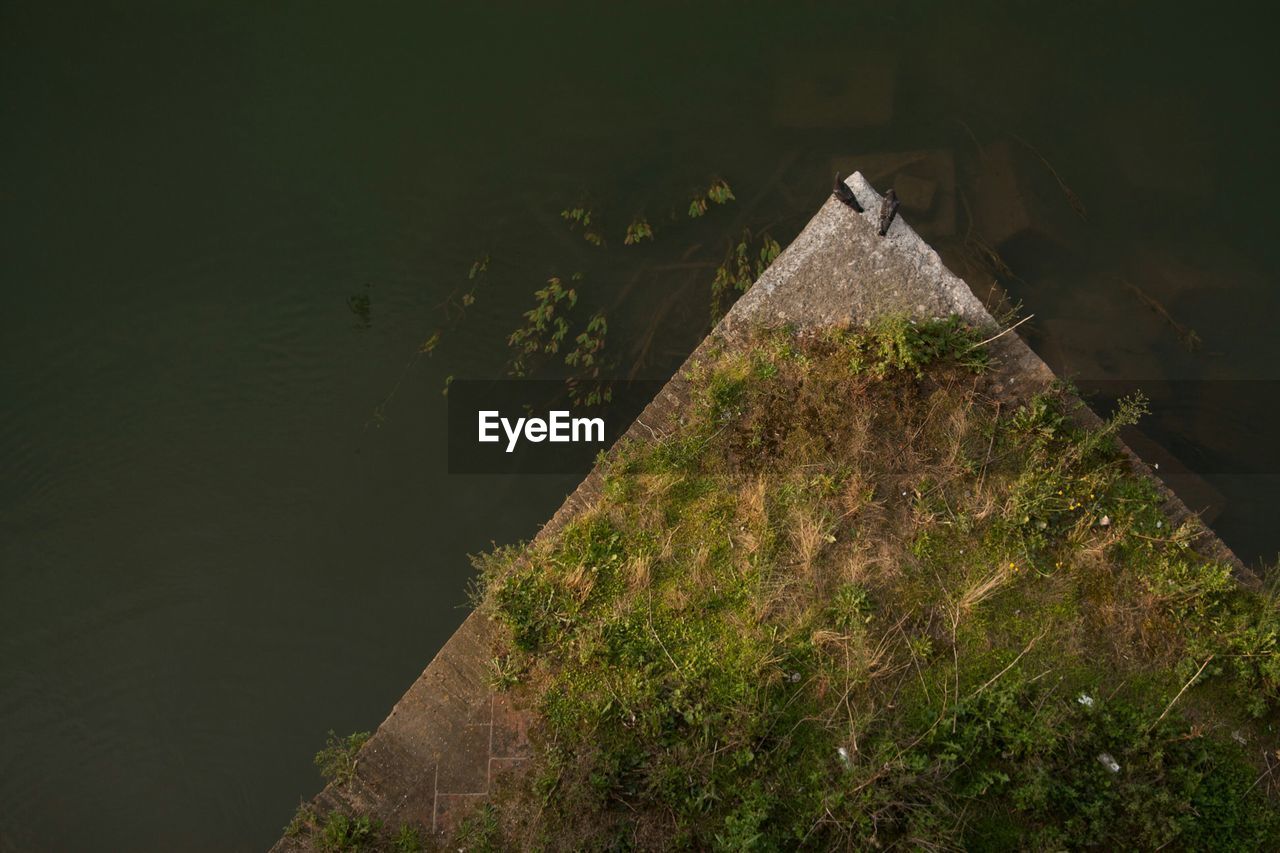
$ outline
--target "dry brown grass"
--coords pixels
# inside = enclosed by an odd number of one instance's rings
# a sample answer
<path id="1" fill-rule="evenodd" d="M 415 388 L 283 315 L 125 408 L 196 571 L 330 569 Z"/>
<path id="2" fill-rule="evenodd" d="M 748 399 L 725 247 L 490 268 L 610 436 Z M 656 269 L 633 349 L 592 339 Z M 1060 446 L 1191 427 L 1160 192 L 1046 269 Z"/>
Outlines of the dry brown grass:
<path id="1" fill-rule="evenodd" d="M 579 603 L 584 602 L 590 595 L 595 583 L 595 575 L 591 567 L 584 564 L 578 564 L 567 573 L 563 580 L 564 587 L 568 590 Z"/>
<path id="2" fill-rule="evenodd" d="M 794 561 L 792 565 L 802 577 L 812 578 L 816 561 L 825 547 L 836 541 L 831 532 L 832 526 L 827 520 L 811 511 L 795 510 L 790 517 Z"/>
<path id="3" fill-rule="evenodd" d="M 1017 569 L 1014 563 L 998 566 L 966 588 L 956 601 L 955 608 L 961 616 L 966 615 L 976 607 L 1009 583 L 1017 573 Z"/>
<path id="4" fill-rule="evenodd" d="M 642 552 L 632 557 L 628 562 L 626 570 L 627 583 L 632 592 L 638 592 L 649 587 L 651 579 L 651 571 L 656 556 L 650 552 Z"/>

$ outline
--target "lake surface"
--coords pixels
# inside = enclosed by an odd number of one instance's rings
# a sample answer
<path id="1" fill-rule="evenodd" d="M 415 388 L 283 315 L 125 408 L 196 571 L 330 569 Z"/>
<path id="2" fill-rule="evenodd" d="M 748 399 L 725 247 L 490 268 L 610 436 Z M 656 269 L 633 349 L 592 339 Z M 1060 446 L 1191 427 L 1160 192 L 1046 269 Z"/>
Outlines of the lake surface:
<path id="1" fill-rule="evenodd" d="M 829 193 L 834 168 L 849 163 L 917 195 L 921 213 L 904 212 L 981 294 L 995 276 L 1034 319 L 1022 329 L 1049 361 L 1083 380 L 1165 387 L 1147 433 L 1200 476 L 1187 502 L 1214 510 L 1217 528 L 1246 561 L 1273 560 L 1280 546 L 1275 519 L 1278 343 L 1277 71 L 1269 21 L 1171 4 L 789 4 L 794 8 L 591 4 L 356 4 L 139 2 L 0 6 L 0 251 L 6 299 L 0 318 L 0 849 L 264 849 L 320 781 L 310 763 L 326 732 L 373 729 L 465 615 L 470 552 L 531 536 L 581 477 L 448 477 L 444 458 L 446 376 L 501 377 L 510 334 L 546 278 L 580 273 L 581 310 L 605 310 L 619 373 L 665 378 L 707 330 L 713 270 L 745 226 L 787 243 Z M 690 221 L 689 198 L 721 176 L 737 200 Z M 607 246 L 588 244 L 558 214 L 576 205 L 590 206 Z M 653 245 L 623 246 L 625 226 L 639 213 L 654 225 Z M 490 268 L 473 282 L 467 270 L 486 255 Z M 438 329 L 441 342 L 428 357 L 418 349 Z"/>

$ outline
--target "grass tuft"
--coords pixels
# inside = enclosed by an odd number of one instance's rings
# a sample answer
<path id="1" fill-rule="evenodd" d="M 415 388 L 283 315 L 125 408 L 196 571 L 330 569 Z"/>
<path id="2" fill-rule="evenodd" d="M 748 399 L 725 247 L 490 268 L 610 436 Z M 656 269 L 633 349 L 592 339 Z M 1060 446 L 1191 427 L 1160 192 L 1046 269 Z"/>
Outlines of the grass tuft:
<path id="1" fill-rule="evenodd" d="M 358 732 L 342 737 L 331 730 L 328 734 L 326 746 L 315 754 L 313 762 L 327 781 L 338 784 L 347 784 L 354 778 L 357 762 L 357 753 L 370 737 L 370 732 Z"/>

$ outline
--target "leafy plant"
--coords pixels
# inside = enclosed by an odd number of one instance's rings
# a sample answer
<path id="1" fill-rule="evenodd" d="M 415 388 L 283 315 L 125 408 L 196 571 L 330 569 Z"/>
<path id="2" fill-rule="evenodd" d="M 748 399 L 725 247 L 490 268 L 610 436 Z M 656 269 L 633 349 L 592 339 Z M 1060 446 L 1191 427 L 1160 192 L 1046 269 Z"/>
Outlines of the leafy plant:
<path id="1" fill-rule="evenodd" d="M 716 179 L 709 187 L 706 193 L 706 197 L 711 201 L 718 205 L 723 205 L 735 199 L 735 197 L 727 182 L 722 179 Z"/>
<path id="2" fill-rule="evenodd" d="M 736 198 L 727 182 L 722 179 L 715 179 L 705 191 L 694 196 L 691 200 L 688 210 L 688 217 L 693 218 L 699 218 L 705 215 L 709 208 L 709 202 L 718 205 L 724 205 Z"/>
<path id="3" fill-rule="evenodd" d="M 976 331 L 966 326 L 955 316 L 942 320 L 928 320 L 917 322 L 904 316 L 881 318 L 848 348 L 850 369 L 857 373 L 870 370 L 880 377 L 898 371 L 907 371 L 922 377 L 924 368 L 941 360 L 952 360 L 971 371 L 982 372 L 987 366 L 987 354 Z"/>
<path id="4" fill-rule="evenodd" d="M 518 657 L 514 655 L 502 655 L 491 658 L 489 662 L 490 685 L 495 691 L 504 692 L 518 684 L 520 680 L 521 668 Z"/>
<path id="5" fill-rule="evenodd" d="M 576 207 L 561 211 L 561 218 L 567 221 L 571 230 L 581 227 L 583 238 L 588 242 L 599 247 L 604 246 L 605 242 L 603 235 L 597 230 L 592 228 L 593 212 L 590 208 Z"/>
<path id="6" fill-rule="evenodd" d="M 654 233 L 647 219 L 643 217 L 637 217 L 628 225 L 624 241 L 624 245 L 634 245 L 646 240 L 652 241 L 654 238 Z"/>
<path id="7" fill-rule="evenodd" d="M 437 329 L 420 345 L 418 352 L 421 354 L 431 355 L 438 346 L 441 341 L 442 335 L 441 331 Z"/>
<path id="8" fill-rule="evenodd" d="M 284 831 L 287 837 L 298 837 L 308 834 L 318 826 L 318 817 L 315 811 L 307 804 L 303 804 L 298 807 Z"/>
<path id="9" fill-rule="evenodd" d="M 496 812 L 491 804 L 484 804 L 464 818 L 457 833 L 457 840 L 463 849 L 480 853 L 499 853 L 510 848 L 504 845 Z"/>
<path id="10" fill-rule="evenodd" d="M 370 737 L 370 732 L 357 732 L 344 737 L 339 736 L 331 730 L 328 734 L 326 746 L 315 754 L 314 762 L 325 779 L 336 784 L 346 784 L 354 778 L 356 768 L 357 754 Z"/>
<path id="11" fill-rule="evenodd" d="M 852 630 L 863 627 L 871 621 L 874 608 L 874 604 L 867 590 L 859 585 L 850 583 L 840 586 L 837 590 L 831 605 L 831 620 L 834 625 L 842 630 Z"/>
<path id="12" fill-rule="evenodd" d="M 598 311 L 589 321 L 584 331 L 575 338 L 575 348 L 565 356 L 565 363 L 577 370 L 567 382 L 571 399 L 578 405 L 591 406 L 610 401 L 613 397 L 610 384 L 600 379 L 604 365 L 603 356 L 608 330 L 606 317 Z"/>
<path id="13" fill-rule="evenodd" d="M 402 824 L 391 842 L 391 849 L 397 853 L 418 853 L 426 849 L 421 834 L 417 828 L 407 824 Z"/>
<path id="14" fill-rule="evenodd" d="M 779 244 L 767 233 L 760 236 L 757 249 L 753 254 L 753 245 L 757 242 L 749 229 L 744 229 L 737 244 L 730 247 L 723 262 L 717 269 L 712 283 L 711 304 L 711 323 L 717 322 L 723 314 L 723 303 L 730 293 L 744 293 L 775 259 L 781 250 Z"/>
<path id="15" fill-rule="evenodd" d="M 540 353 L 555 354 L 569 333 L 569 323 L 563 312 L 573 308 L 577 301 L 577 291 L 571 287 L 565 287 L 560 278 L 554 277 L 548 280 L 546 287 L 535 291 L 536 306 L 523 314 L 526 324 L 508 336 L 508 344 L 514 353 L 509 372 L 516 377 L 525 376 L 528 369 L 528 358 Z M 581 274 L 574 274 L 572 281 L 581 280 Z"/>
<path id="16" fill-rule="evenodd" d="M 377 841 L 377 834 L 381 824 L 366 816 L 351 817 L 337 810 L 330 812 L 317 840 L 321 850 L 339 852 L 372 850 Z"/>

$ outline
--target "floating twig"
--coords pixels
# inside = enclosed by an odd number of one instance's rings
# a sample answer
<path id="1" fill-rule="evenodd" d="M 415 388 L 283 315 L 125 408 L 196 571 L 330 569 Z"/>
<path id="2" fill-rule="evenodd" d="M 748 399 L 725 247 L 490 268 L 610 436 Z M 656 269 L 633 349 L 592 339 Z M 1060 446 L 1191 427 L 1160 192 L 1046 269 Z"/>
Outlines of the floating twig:
<path id="1" fill-rule="evenodd" d="M 994 341 L 1017 328 L 1019 326 L 1033 318 L 1035 314 L 1030 314 L 997 334 L 988 338 L 969 347 L 970 350 L 983 346 Z"/>
<path id="2" fill-rule="evenodd" d="M 1211 653 L 1193 676 L 1187 681 L 1179 692 L 1168 704 L 1162 713 L 1151 725 L 1148 729 L 1149 732 L 1156 727 L 1165 717 L 1185 692 L 1198 678 L 1211 661 L 1214 659 L 1214 654 Z"/>

